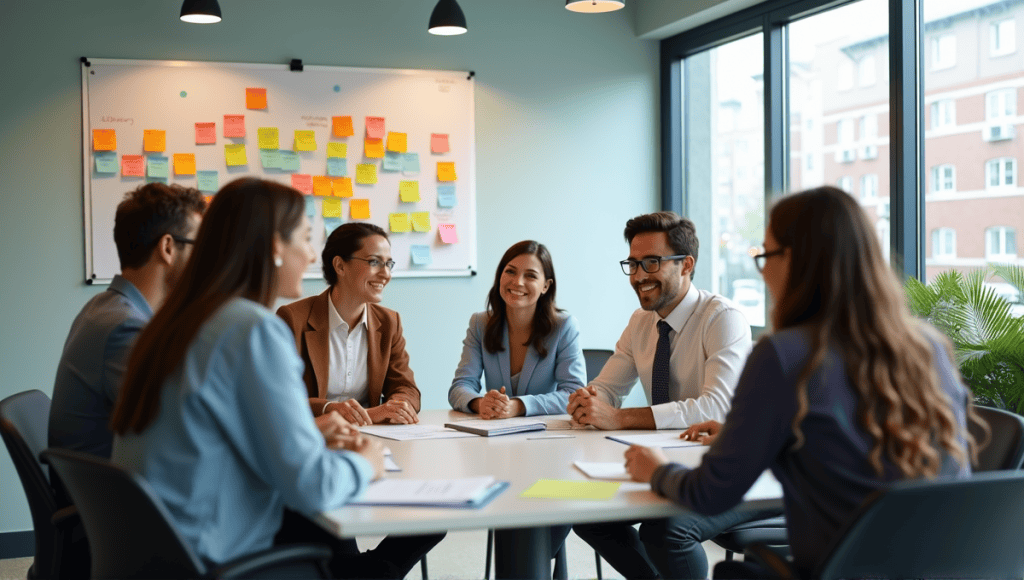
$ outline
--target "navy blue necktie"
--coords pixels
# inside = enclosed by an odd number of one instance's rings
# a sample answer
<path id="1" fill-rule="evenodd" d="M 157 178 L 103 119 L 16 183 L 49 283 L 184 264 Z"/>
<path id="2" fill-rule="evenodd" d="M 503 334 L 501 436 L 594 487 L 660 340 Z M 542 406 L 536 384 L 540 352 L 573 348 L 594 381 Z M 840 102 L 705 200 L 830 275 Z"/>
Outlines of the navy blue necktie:
<path id="1" fill-rule="evenodd" d="M 651 376 L 652 396 L 652 405 L 664 404 L 670 401 L 669 392 L 671 346 L 669 332 L 673 329 L 667 322 L 661 320 L 657 323 L 659 334 Z"/>

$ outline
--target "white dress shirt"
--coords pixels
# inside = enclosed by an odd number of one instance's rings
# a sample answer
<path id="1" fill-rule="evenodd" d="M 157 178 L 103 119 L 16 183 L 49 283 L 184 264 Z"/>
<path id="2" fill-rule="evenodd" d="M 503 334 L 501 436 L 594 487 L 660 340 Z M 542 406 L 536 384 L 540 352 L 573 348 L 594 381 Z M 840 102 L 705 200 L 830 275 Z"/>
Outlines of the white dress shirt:
<path id="1" fill-rule="evenodd" d="M 368 406 L 367 323 L 367 310 L 365 306 L 359 322 L 351 329 L 338 313 L 332 301 L 328 299 L 330 359 L 327 390 L 327 400 L 332 401 L 341 401 L 354 398 L 364 407 Z"/>
<path id="2" fill-rule="evenodd" d="M 750 326 L 741 312 L 725 297 L 695 288 L 692 284 L 684 298 L 664 320 L 673 328 L 669 335 L 671 346 L 669 395 L 671 402 L 651 407 L 657 429 L 683 428 L 707 420 L 723 421 L 731 405 L 732 396 L 752 344 Z M 595 386 L 600 398 L 619 408 L 639 377 L 649 406 L 652 402 L 651 375 L 658 338 L 657 322 L 661 319 L 657 312 L 638 309 L 634 313 L 616 345 L 615 351 L 597 377 L 590 384 Z"/>

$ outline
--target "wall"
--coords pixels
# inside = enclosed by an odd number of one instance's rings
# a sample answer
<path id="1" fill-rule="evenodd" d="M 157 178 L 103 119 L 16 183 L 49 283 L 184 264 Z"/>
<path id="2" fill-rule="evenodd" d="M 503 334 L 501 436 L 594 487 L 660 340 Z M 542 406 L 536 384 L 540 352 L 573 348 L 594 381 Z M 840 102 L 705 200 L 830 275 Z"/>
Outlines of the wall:
<path id="1" fill-rule="evenodd" d="M 526 237 L 540 240 L 551 248 L 558 276 L 558 304 L 579 318 L 584 348 L 612 348 L 637 301 L 616 262 L 628 254 L 620 234 L 626 218 L 656 209 L 658 194 L 657 44 L 633 36 L 633 9 L 602 15 L 568 13 L 559 0 L 460 0 L 471 31 L 462 37 L 436 38 L 425 31 L 434 0 L 296 0 L 220 0 L 226 20 L 213 26 L 188 25 L 177 20 L 180 2 L 165 0 L 106 0 L 102 3 L 41 1 L 6 4 L 0 30 L 6 80 L 0 84 L 0 327 L 0 398 L 32 387 L 51 393 L 54 370 L 70 323 L 84 302 L 103 288 L 84 286 L 81 139 L 80 57 L 278 62 L 301 57 L 307 64 L 476 71 L 476 136 L 480 276 L 462 279 L 396 279 L 386 288 L 384 304 L 401 312 L 412 365 L 427 408 L 443 408 L 470 314 L 482 309 L 498 258 L 509 245 Z M 27 505 L 7 453 L 0 453 L 0 532 L 32 529 Z M 306 294 L 318 293 L 324 284 L 308 282 Z"/>

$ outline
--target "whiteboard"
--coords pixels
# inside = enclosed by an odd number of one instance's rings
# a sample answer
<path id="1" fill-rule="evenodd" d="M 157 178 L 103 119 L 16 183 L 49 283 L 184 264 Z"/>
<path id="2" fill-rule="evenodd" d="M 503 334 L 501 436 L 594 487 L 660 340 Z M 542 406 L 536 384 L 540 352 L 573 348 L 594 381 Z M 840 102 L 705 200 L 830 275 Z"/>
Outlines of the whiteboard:
<path id="1" fill-rule="evenodd" d="M 200 172 L 216 172 L 218 187 L 242 176 L 253 176 L 293 185 L 293 175 L 316 177 L 321 185 L 326 174 L 343 172 L 351 181 L 352 197 L 346 197 L 340 182 L 333 185 L 340 192 L 306 198 L 318 260 L 306 272 L 307 279 L 322 276 L 319 255 L 329 231 L 352 218 L 353 200 L 368 199 L 371 222 L 389 231 L 396 277 L 473 275 L 476 267 L 474 100 L 473 74 L 467 72 L 304 66 L 299 71 L 288 65 L 82 58 L 84 220 L 86 283 L 107 282 L 120 270 L 113 234 L 115 209 L 125 193 L 151 180 L 211 190 L 209 179 L 200 180 Z M 387 153 L 390 170 L 384 168 L 385 159 L 365 157 L 367 117 L 384 117 L 384 133 L 406 134 L 406 152 L 418 155 L 419 171 L 414 170 L 412 157 L 398 152 Z M 277 128 L 279 151 L 297 161 L 297 169 L 274 169 L 273 152 L 264 163 L 259 140 L 260 128 Z M 392 232 L 389 219 L 392 214 L 415 214 L 420 231 Z M 244 115 L 244 137 L 225 136 L 225 115 Z M 144 151 L 146 131 L 164 131 L 164 151 Z M 313 131 L 314 150 L 294 152 L 296 131 Z M 377 183 L 356 184 L 358 164 L 375 165 Z M 350 116 L 354 135 L 338 138 L 334 132 L 334 117 Z M 265 88 L 266 108 L 247 108 L 247 90 Z M 225 146 L 244 146 L 246 164 L 229 166 Z M 403 201 L 399 196 L 400 183 L 417 181 L 419 201 Z M 328 143 L 346 143 L 345 161 L 332 161 L 328 170 Z M 455 163 L 455 181 L 439 182 L 438 163 Z M 126 155 L 135 160 L 142 156 L 144 176 L 137 176 L 122 166 Z M 94 141 L 95 135 L 110 136 L 112 129 L 117 148 L 108 152 Z M 432 153 L 433 134 L 448 135 L 448 151 Z M 176 167 L 176 154 L 194 155 L 196 174 L 188 174 L 187 162 Z M 324 201 L 334 210 L 340 205 L 340 218 L 324 218 Z M 443 241 L 439 229 L 442 225 L 458 237 L 455 243 Z M 167 159 L 168 177 L 158 177 L 161 156 Z M 208 133 L 209 123 L 214 123 L 213 143 Z M 197 124 L 207 124 L 202 138 Z"/>

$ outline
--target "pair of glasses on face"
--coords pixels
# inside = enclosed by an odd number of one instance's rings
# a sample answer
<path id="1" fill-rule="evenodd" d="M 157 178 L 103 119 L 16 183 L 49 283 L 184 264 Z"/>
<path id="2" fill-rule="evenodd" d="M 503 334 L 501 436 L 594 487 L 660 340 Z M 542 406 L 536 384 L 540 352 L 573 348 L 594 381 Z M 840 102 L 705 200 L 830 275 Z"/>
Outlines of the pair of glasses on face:
<path id="1" fill-rule="evenodd" d="M 360 260 L 368 263 L 368 264 L 372 269 L 377 270 L 383 266 L 387 267 L 388 271 L 391 271 L 395 265 L 395 261 L 393 260 L 382 261 L 378 259 L 374 258 L 366 259 L 353 256 L 350 258 L 353 259 Z"/>
<path id="2" fill-rule="evenodd" d="M 174 235 L 172 234 L 171 236 L 174 241 L 181 244 L 194 244 L 196 239 L 192 239 Z"/>
<path id="3" fill-rule="evenodd" d="M 758 272 L 762 272 L 767 258 L 784 253 L 785 248 L 780 248 L 775 250 L 762 252 L 752 256 L 756 268 Z"/>
<path id="4" fill-rule="evenodd" d="M 624 274 L 629 275 L 635 274 L 638 268 L 642 268 L 646 273 L 653 273 L 659 270 L 662 261 L 680 260 L 689 256 L 687 255 L 672 255 L 661 257 L 646 257 L 640 260 L 636 260 L 631 258 L 620 261 L 620 265 Z"/>

